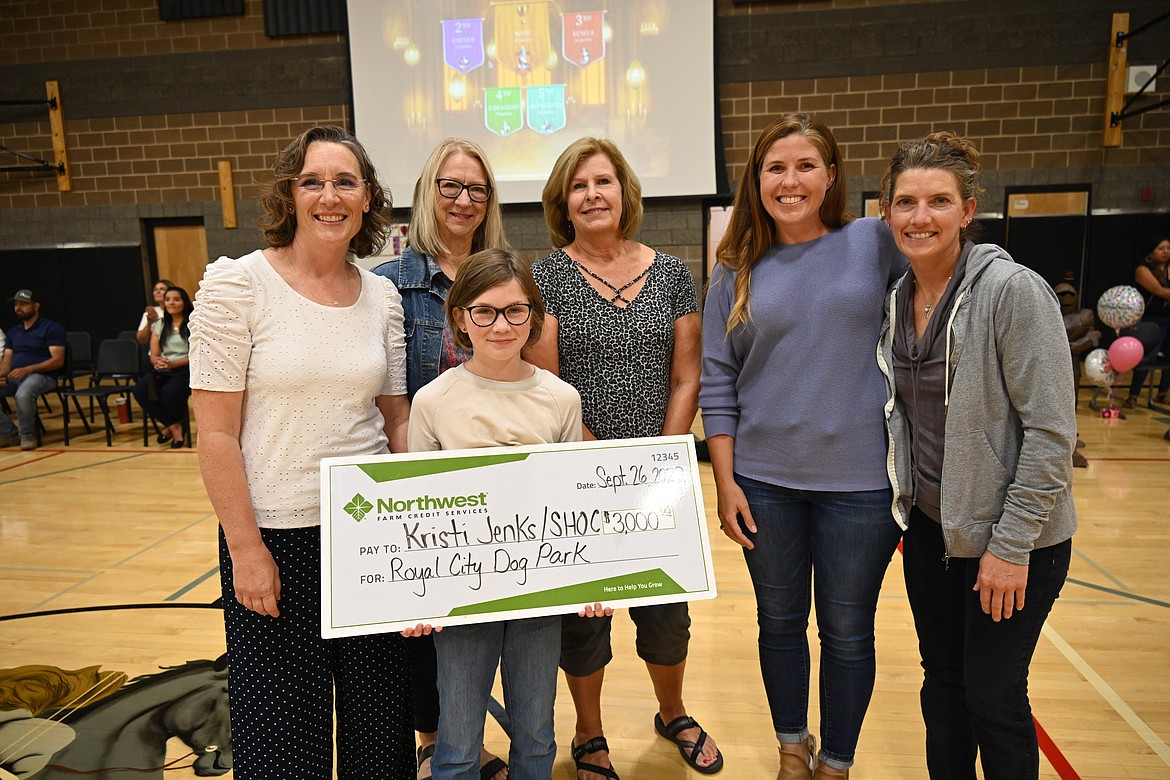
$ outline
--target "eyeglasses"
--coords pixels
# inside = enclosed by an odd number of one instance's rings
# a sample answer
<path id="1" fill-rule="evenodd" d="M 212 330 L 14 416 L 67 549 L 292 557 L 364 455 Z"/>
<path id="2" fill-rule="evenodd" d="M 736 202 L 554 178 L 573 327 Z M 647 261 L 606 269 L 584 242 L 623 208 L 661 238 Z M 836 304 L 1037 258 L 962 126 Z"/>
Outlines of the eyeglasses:
<path id="1" fill-rule="evenodd" d="M 298 188 L 307 192 L 318 193 L 324 190 L 326 183 L 332 183 L 336 191 L 340 194 L 352 194 L 361 191 L 366 184 L 365 180 L 360 179 L 353 176 L 343 176 L 331 179 L 313 175 L 302 175 L 290 179 L 296 183 Z"/>
<path id="2" fill-rule="evenodd" d="M 445 198 L 455 200 L 466 190 L 470 199 L 474 202 L 486 202 L 491 196 L 492 188 L 485 184 L 465 184 L 454 179 L 438 178 L 435 182 L 441 195 Z"/>
<path id="3" fill-rule="evenodd" d="M 520 326 L 528 322 L 531 316 L 532 304 L 524 303 L 517 303 L 501 308 L 484 305 L 478 305 L 460 308 L 468 312 L 469 317 L 474 324 L 484 328 L 492 326 L 502 313 L 507 322 L 514 326 Z"/>

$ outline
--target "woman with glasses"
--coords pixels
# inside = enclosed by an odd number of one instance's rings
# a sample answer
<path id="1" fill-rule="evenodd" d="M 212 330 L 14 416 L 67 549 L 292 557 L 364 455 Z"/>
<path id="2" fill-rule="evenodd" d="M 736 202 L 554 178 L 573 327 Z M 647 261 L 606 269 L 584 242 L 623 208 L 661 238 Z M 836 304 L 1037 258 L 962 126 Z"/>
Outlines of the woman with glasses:
<path id="1" fill-rule="evenodd" d="M 493 173 L 483 150 L 471 141 L 450 137 L 438 143 L 425 162 L 414 191 L 410 221 L 403 256 L 373 268 L 373 272 L 393 281 L 402 296 L 407 356 L 407 395 L 412 401 L 416 392 L 441 374 L 467 361 L 473 351 L 454 337 L 447 323 L 444 302 L 465 261 L 474 253 L 487 249 L 507 249 Z M 439 696 L 436 680 L 436 659 L 432 636 L 413 637 L 408 644 L 413 666 L 415 729 L 419 732 L 418 773 L 420 780 L 431 776 L 430 767 L 439 719 Z M 484 780 L 503 780 L 507 775 L 505 762 L 485 751 L 480 752 Z"/>
<path id="2" fill-rule="evenodd" d="M 269 246 L 239 258 L 221 258 L 207 267 L 190 322 L 190 369 L 195 408 L 201 431 L 198 462 L 220 525 L 220 568 L 229 664 L 229 689 L 235 777 L 245 780 L 330 780 L 332 776 L 335 707 L 338 778 L 410 777 L 415 770 L 410 712 L 409 661 L 404 637 L 389 634 L 325 640 L 321 638 L 319 461 L 324 457 L 366 455 L 405 451 L 408 412 L 401 299 L 391 283 L 357 267 L 348 257 L 376 254 L 387 240 L 391 201 L 362 145 L 343 128 L 323 125 L 304 132 L 277 155 L 259 223 Z"/>
<path id="3" fill-rule="evenodd" d="M 555 251 L 535 265 L 533 271 L 548 310 L 543 335 L 530 352 L 530 361 L 559 375 L 581 394 L 585 439 L 613 439 L 689 433 L 697 410 L 700 357 L 700 324 L 693 278 L 683 261 L 630 239 L 642 222 L 641 184 L 618 149 L 610 140 L 586 137 L 571 144 L 558 158 L 543 191 L 544 214 Z M 659 706 L 653 720 L 656 732 L 675 743 L 684 759 L 699 772 L 710 774 L 721 770 L 724 761 L 714 741 L 685 710 L 682 694 L 690 621 L 686 602 L 630 608 L 637 631 L 637 653 L 646 662 Z M 571 747 L 579 780 L 616 779 L 603 729 L 601 697 L 605 668 L 612 657 L 609 618 L 588 620 L 566 615 L 563 628 L 561 662 L 576 709 L 576 728 Z"/>

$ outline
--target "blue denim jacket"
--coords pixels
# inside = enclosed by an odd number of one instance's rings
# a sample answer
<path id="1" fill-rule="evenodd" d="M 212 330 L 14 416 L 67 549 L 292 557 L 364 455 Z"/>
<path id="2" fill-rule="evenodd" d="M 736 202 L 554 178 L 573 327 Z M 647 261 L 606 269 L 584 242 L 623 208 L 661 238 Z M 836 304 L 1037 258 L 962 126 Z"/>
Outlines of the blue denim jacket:
<path id="1" fill-rule="evenodd" d="M 412 401 L 416 391 L 438 376 L 446 321 L 444 305 L 450 283 L 442 273 L 436 261 L 430 256 L 421 254 L 408 245 L 400 258 L 376 266 L 371 271 L 394 282 L 402 298 L 407 359 L 407 397 Z"/>

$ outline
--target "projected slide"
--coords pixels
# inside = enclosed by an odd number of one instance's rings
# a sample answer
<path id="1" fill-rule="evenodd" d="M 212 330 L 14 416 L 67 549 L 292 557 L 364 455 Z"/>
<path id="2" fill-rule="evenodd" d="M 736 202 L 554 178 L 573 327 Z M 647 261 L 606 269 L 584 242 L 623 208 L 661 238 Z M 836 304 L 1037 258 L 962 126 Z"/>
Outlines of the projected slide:
<path id="1" fill-rule="evenodd" d="M 708 195 L 715 192 L 713 5 L 709 0 L 452 0 L 348 0 L 356 134 L 370 150 L 398 205 L 407 205 L 422 164 L 435 143 L 447 136 L 468 137 L 483 145 L 494 168 L 503 202 L 536 202 L 555 159 L 569 143 L 585 134 L 612 138 L 634 166 L 648 196 Z"/>

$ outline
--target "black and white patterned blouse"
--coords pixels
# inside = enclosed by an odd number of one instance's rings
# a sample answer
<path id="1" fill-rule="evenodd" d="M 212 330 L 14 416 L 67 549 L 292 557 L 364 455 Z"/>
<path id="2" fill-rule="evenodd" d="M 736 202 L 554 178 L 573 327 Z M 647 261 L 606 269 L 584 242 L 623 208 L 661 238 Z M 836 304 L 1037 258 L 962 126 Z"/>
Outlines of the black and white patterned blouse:
<path id="1" fill-rule="evenodd" d="M 644 286 L 628 306 L 620 308 L 601 296 L 583 276 L 570 256 L 560 248 L 533 266 L 533 272 L 548 312 L 558 320 L 558 351 L 561 378 L 577 389 L 582 399 L 583 422 L 599 440 L 661 435 L 669 396 L 675 320 L 698 310 L 696 293 L 690 272 L 680 258 L 656 252 Z"/>

